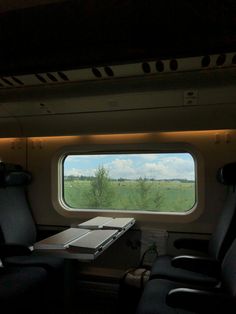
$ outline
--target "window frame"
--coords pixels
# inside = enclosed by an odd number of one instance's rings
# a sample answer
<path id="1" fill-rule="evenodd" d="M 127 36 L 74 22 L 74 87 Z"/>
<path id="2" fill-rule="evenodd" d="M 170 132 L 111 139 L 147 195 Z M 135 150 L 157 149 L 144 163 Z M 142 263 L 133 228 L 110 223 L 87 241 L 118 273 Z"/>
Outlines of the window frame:
<path id="1" fill-rule="evenodd" d="M 200 153 L 194 149 L 192 145 L 185 143 L 178 143 L 145 143 L 115 144 L 85 144 L 77 146 L 65 146 L 58 151 L 54 156 L 52 160 L 52 170 L 51 174 L 52 190 L 52 202 L 54 207 L 59 214 L 68 217 L 74 217 L 86 219 L 98 215 L 110 215 L 118 217 L 121 216 L 131 216 L 136 218 L 136 220 L 151 222 L 153 219 L 158 217 L 158 222 L 177 222 L 175 221 L 188 222 L 197 219 L 201 214 L 203 210 L 205 197 L 204 192 L 204 165 L 202 157 Z M 161 212 L 147 211 L 111 210 L 107 209 L 103 210 L 99 209 L 75 209 L 70 207 L 64 202 L 63 195 L 63 170 L 64 172 L 63 165 L 65 158 L 69 155 L 84 155 L 107 154 L 137 154 L 140 153 L 187 153 L 191 155 L 194 161 L 195 177 L 195 203 L 192 208 L 185 212 Z"/>

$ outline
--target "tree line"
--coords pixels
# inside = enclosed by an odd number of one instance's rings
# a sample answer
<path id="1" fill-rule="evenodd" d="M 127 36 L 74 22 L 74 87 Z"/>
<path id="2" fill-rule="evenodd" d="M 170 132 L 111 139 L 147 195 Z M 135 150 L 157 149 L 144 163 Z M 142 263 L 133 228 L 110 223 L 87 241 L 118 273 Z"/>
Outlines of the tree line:
<path id="1" fill-rule="evenodd" d="M 175 178 L 169 179 L 160 179 L 148 178 L 144 177 L 146 178 L 142 178 L 142 180 L 147 181 L 166 182 L 173 182 L 177 181 L 183 183 L 192 183 L 196 182 L 194 180 L 182 179 Z M 84 181 L 89 181 L 93 180 L 96 176 L 96 172 L 94 176 L 90 176 L 78 175 L 80 176 L 74 175 L 65 175 L 64 178 L 65 181 L 73 181 L 77 180 Z M 134 179 L 122 178 L 114 179 L 116 178 L 110 178 L 109 176 L 109 180 L 111 181 L 118 182 L 130 181 L 134 181 Z M 135 180 L 139 180 L 140 178 L 139 179 L 135 179 Z"/>

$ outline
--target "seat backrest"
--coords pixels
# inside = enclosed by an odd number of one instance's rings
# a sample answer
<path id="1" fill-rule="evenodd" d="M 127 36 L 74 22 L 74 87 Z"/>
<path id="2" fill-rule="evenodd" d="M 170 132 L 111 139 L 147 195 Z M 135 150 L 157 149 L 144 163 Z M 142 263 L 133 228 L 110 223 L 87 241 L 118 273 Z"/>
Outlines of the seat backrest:
<path id="1" fill-rule="evenodd" d="M 234 298 L 236 302 L 236 240 L 234 240 L 224 257 L 221 268 L 221 272 L 222 286 L 224 288 L 230 293 L 230 295 L 234 297 Z"/>
<path id="2" fill-rule="evenodd" d="M 12 243 L 26 245 L 28 246 L 33 244 L 36 240 L 36 228 L 25 193 L 25 185 L 29 184 L 31 180 L 31 176 L 28 172 L 18 169 L 20 168 L 13 169 L 9 171 L 5 169 L 4 170 L 1 164 L 0 169 L 0 243 Z"/>
<path id="3" fill-rule="evenodd" d="M 210 239 L 209 244 L 209 255 L 218 260 L 222 261 L 228 249 L 236 237 L 236 188 L 235 190 L 236 184 L 236 163 L 231 163 L 224 166 L 218 170 L 217 179 L 223 184 L 228 186 L 228 193 L 222 211 L 215 229 Z"/>

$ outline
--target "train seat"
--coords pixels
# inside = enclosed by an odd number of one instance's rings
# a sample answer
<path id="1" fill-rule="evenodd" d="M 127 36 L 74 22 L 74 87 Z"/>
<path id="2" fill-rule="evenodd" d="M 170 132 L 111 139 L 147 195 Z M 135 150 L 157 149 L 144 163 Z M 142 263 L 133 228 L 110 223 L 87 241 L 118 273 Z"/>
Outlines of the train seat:
<path id="1" fill-rule="evenodd" d="M 49 256 L 39 256 L 35 254 L 29 249 L 36 241 L 37 232 L 35 223 L 27 199 L 25 191 L 25 186 L 31 182 L 31 175 L 28 171 L 23 171 L 20 166 L 1 163 L 0 172 L 0 239 L 1 247 L 0 252 L 3 263 L 6 264 L 41 266 L 51 271 L 63 268 L 64 260 L 61 258 L 57 258 Z"/>
<path id="2" fill-rule="evenodd" d="M 0 257 L 2 262 L 5 267 L 17 267 L 21 269 L 21 272 L 27 272 L 35 267 L 35 269 L 42 268 L 47 272 L 48 280 L 46 290 L 51 295 L 47 305 L 53 308 L 57 308 L 58 312 L 63 311 L 65 294 L 65 259 L 46 255 L 39 255 L 32 251 L 32 245 L 36 242 L 37 236 L 37 230 L 26 195 L 25 187 L 31 182 L 32 178 L 30 173 L 23 170 L 21 166 L 10 164 L 0 163 Z M 24 271 L 22 268 L 26 268 Z"/>
<path id="3" fill-rule="evenodd" d="M 236 239 L 234 241 L 226 254 L 221 265 L 220 286 L 209 288 L 185 284 L 178 282 L 165 279 L 153 279 L 147 282 L 137 308 L 136 314 L 188 314 L 195 313 L 220 314 L 224 313 L 231 314 L 235 313 L 236 309 Z"/>
<path id="4" fill-rule="evenodd" d="M 174 257 L 166 255 L 158 256 L 155 260 L 152 266 L 150 276 L 150 280 L 157 278 L 165 278 L 182 282 L 191 283 L 197 283 L 211 286 L 216 285 L 219 279 L 220 269 L 220 265 L 225 254 L 230 245 L 236 236 L 236 193 L 235 189 L 236 181 L 236 163 L 231 163 L 225 165 L 218 170 L 217 177 L 218 181 L 223 184 L 228 186 L 228 194 L 221 215 L 214 231 L 208 243 L 204 240 L 192 239 L 178 239 L 175 244 L 177 248 L 181 248 L 199 250 L 203 250 L 207 249 L 207 257 L 201 257 L 197 256 L 185 255 Z"/>

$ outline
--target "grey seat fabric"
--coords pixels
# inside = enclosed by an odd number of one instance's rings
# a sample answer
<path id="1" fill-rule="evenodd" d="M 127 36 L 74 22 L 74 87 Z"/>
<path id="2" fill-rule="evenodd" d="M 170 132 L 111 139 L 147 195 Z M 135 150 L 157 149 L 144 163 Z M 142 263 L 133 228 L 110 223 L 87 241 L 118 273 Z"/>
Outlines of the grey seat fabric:
<path id="1" fill-rule="evenodd" d="M 2 164 L 1 162 L 0 173 L 0 221 L 1 243 L 13 243 L 21 245 L 29 246 L 33 244 L 36 240 L 36 227 L 26 197 L 25 190 L 25 186 L 29 184 L 31 180 L 31 175 L 27 172 L 22 170 L 18 170 L 6 171 L 2 168 L 1 170 Z"/>
<path id="2" fill-rule="evenodd" d="M 163 255 L 164 256 L 159 256 L 158 258 L 152 267 L 151 274 L 151 280 L 155 277 L 164 279 L 166 278 L 170 278 L 170 276 L 172 280 L 180 281 L 181 282 L 192 283 L 192 282 L 200 284 L 204 284 L 208 286 L 214 286 L 218 283 L 219 279 L 202 273 L 181 268 L 172 266 L 172 258 L 171 256 Z"/>
<path id="3" fill-rule="evenodd" d="M 52 256 L 42 256 L 34 254 L 33 254 L 29 256 L 16 256 L 5 258 L 5 263 L 9 265 L 20 266 L 38 266 L 42 267 L 48 271 L 50 271 L 48 272 L 60 270 L 63 266 L 63 259 L 59 258 L 56 258 Z"/>
<path id="4" fill-rule="evenodd" d="M 225 253 L 236 236 L 236 228 L 234 227 L 236 224 L 236 191 L 234 187 L 236 184 L 236 163 L 232 163 L 224 166 L 218 170 L 218 180 L 223 184 L 228 185 L 228 194 L 217 225 L 209 241 L 208 256 L 213 259 L 221 262 L 225 254 Z M 215 284 L 217 280 L 206 275 L 201 274 L 201 272 L 196 266 L 196 270 L 192 271 L 188 271 L 183 268 L 172 266 L 172 256 L 158 256 L 154 262 L 151 269 L 150 279 L 157 278 L 164 278 L 189 283 L 193 282 L 200 283 L 204 281 L 209 285 Z"/>
<path id="5" fill-rule="evenodd" d="M 45 310 L 46 302 L 44 291 L 47 286 L 48 275 L 45 269 L 38 267 L 29 267 L 25 268 L 13 267 L 0 267 L 0 310 L 2 314 L 19 313 L 42 313 L 43 309 Z M 40 304 L 38 304 L 38 300 L 40 300 Z"/>
<path id="6" fill-rule="evenodd" d="M 137 308 L 136 314 L 190 314 L 194 313 L 217 314 L 221 314 L 228 313 L 226 314 L 236 313 L 236 240 L 235 240 L 226 254 L 222 263 L 221 270 L 221 287 L 217 288 L 208 288 L 207 291 L 205 286 L 201 287 L 198 285 L 187 285 L 183 283 L 172 281 L 165 279 L 153 279 L 147 282 Z M 169 303 L 168 298 L 172 291 L 179 288 L 188 288 L 193 290 L 182 299 L 182 303 L 178 301 L 178 306 Z M 187 296 L 188 295 L 190 300 L 193 296 L 194 303 L 187 300 Z M 206 301 L 208 297 L 209 301 L 203 303 L 203 299 Z M 185 291 L 183 293 L 184 296 Z"/>
<path id="7" fill-rule="evenodd" d="M 175 308 L 168 306 L 166 302 L 166 298 L 169 292 L 173 289 L 177 288 L 182 287 L 182 283 L 174 282 L 167 280 L 158 279 L 154 279 L 149 281 L 145 287 L 144 292 L 142 296 L 138 305 L 137 312 L 136 314 L 184 314 L 195 313 L 191 312 L 179 308 Z"/>
<path id="8" fill-rule="evenodd" d="M 58 308 L 57 312 L 63 310 L 64 294 L 64 268 L 65 266 L 64 259 L 56 257 L 44 255 L 40 256 L 33 252 L 28 251 L 26 255 L 24 249 L 21 253 L 21 249 L 18 251 L 11 247 L 12 243 L 17 247 L 26 249 L 35 243 L 37 234 L 36 227 L 25 192 L 25 186 L 31 182 L 31 173 L 22 170 L 20 166 L 10 165 L 5 166 L 0 163 L 0 256 L 5 267 L 21 267 L 21 272 L 27 272 L 27 269 L 38 268 L 42 268 L 46 271 L 48 279 L 47 286 L 48 291 L 50 294 L 50 301 L 53 308 Z M 9 247 L 10 254 L 4 255 L 4 248 Z M 5 169 L 10 167 L 10 169 Z"/>

